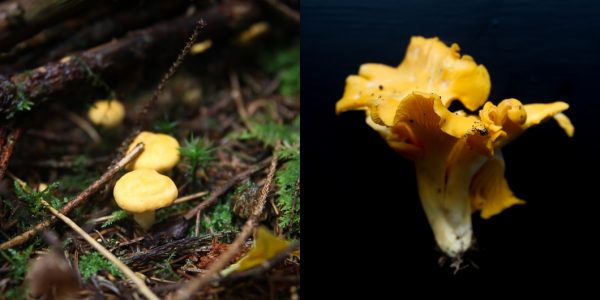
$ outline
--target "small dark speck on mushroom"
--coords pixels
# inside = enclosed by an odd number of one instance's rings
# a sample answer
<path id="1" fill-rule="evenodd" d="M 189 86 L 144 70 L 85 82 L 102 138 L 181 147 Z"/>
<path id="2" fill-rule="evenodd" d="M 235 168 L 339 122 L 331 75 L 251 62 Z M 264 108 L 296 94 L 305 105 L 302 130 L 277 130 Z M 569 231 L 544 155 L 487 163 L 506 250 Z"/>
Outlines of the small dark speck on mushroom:
<path id="1" fill-rule="evenodd" d="M 410 123 L 414 123 L 414 120 L 412 119 L 409 120 Z"/>
<path id="2" fill-rule="evenodd" d="M 441 188 L 438 188 L 437 191 L 437 193 L 441 193 L 442 192 Z"/>
<path id="3" fill-rule="evenodd" d="M 379 85 L 379 90 L 383 90 L 385 88 L 381 85 Z"/>
<path id="4" fill-rule="evenodd" d="M 487 128 L 483 127 L 484 128 L 476 128 L 476 131 L 482 136 L 486 136 L 488 135 L 488 131 Z"/>

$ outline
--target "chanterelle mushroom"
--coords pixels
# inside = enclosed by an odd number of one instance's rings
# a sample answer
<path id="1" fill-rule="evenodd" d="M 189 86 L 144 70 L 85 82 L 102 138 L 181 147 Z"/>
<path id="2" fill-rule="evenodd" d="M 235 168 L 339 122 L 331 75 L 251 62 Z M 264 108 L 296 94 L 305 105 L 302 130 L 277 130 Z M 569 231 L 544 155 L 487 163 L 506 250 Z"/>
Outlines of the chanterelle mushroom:
<path id="1" fill-rule="evenodd" d="M 92 122 L 96 125 L 105 127 L 110 128 L 118 126 L 121 123 L 125 116 L 125 109 L 122 103 L 115 99 L 110 100 L 100 100 L 94 103 L 94 105 L 90 108 L 88 112 L 88 116 Z"/>
<path id="2" fill-rule="evenodd" d="M 174 138 L 168 135 L 159 133 L 155 133 L 144 131 L 139 134 L 130 145 L 128 151 L 131 151 L 138 143 L 143 142 L 145 146 L 144 151 L 135 159 L 131 165 L 132 170 L 143 168 L 146 169 L 152 169 L 162 173 L 167 172 L 173 168 L 178 163 L 180 158 L 179 145 L 178 141 Z"/>
<path id="3" fill-rule="evenodd" d="M 458 257 L 470 247 L 472 240 L 471 213 L 475 211 L 481 211 L 481 217 L 486 219 L 513 205 L 525 203 L 513 195 L 504 177 L 505 164 L 499 149 L 527 129 L 553 116 L 570 137 L 575 129 L 562 111 L 568 109 L 568 104 L 561 102 L 522 105 L 517 99 L 502 100 L 497 106 L 487 101 L 491 85 L 487 70 L 467 55 L 460 57 L 458 44 L 448 47 L 436 38 L 412 37 L 404 61 L 397 67 L 374 64 L 361 65 L 358 75 L 352 75 L 347 78 L 344 95 L 336 104 L 337 113 L 353 110 L 365 110 L 367 124 L 380 133 L 387 143 L 401 155 L 415 161 L 419 194 L 437 243 L 442 251 L 450 257 Z M 447 109 L 453 100 L 461 101 L 466 108 L 474 111 L 484 104 L 478 115 L 467 115 L 464 111 L 452 112 Z"/>
<path id="4" fill-rule="evenodd" d="M 178 195 L 178 190 L 174 182 L 168 177 L 150 169 L 137 169 L 122 176 L 115 185 L 113 193 L 116 203 L 124 210 L 133 214 L 135 221 L 139 224 L 141 228 L 147 231 L 153 225 L 155 218 L 155 210 L 171 205 Z"/>

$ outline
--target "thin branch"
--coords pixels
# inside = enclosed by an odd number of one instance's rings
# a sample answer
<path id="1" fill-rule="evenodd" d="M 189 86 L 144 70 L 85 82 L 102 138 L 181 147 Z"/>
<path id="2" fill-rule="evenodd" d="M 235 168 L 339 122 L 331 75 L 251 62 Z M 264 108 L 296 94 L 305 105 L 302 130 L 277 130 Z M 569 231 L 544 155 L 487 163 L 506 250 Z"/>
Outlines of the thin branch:
<path id="1" fill-rule="evenodd" d="M 177 204 L 182 203 L 189 201 L 194 200 L 198 198 L 202 197 L 208 194 L 208 191 L 203 191 L 181 197 L 174 200 L 173 204 Z"/>
<path id="2" fill-rule="evenodd" d="M 70 111 L 67 111 L 67 118 L 77 125 L 77 126 L 87 134 L 93 142 L 97 144 L 101 143 L 102 139 L 99 134 L 90 122 L 76 114 Z"/>
<path id="3" fill-rule="evenodd" d="M 251 216 L 246 222 L 242 228 L 242 230 L 231 245 L 228 248 L 226 252 L 219 256 L 217 260 L 213 262 L 203 276 L 199 276 L 192 279 L 181 289 L 177 291 L 175 298 L 180 300 L 185 299 L 191 299 L 194 292 L 202 288 L 208 283 L 212 281 L 218 274 L 235 256 L 258 223 L 258 219 L 262 212 L 266 202 L 267 196 L 271 188 L 272 182 L 277 166 L 277 155 L 273 155 L 271 161 L 269 171 L 265 182 L 258 196 L 258 200 Z"/>
<path id="4" fill-rule="evenodd" d="M 94 193 L 102 188 L 111 178 L 131 161 L 137 157 L 144 148 L 143 143 L 138 143 L 134 148 L 113 167 L 109 168 L 102 176 L 89 186 L 76 197 L 65 205 L 60 211 L 63 214 L 68 214 L 70 211 L 84 202 Z M 0 244 L 0 250 L 8 249 L 24 243 L 36 234 L 41 230 L 56 222 L 56 218 L 52 218 L 37 225 L 33 228 L 19 235 L 4 243 Z"/>
<path id="5" fill-rule="evenodd" d="M 195 223 L 194 236 L 199 236 L 200 226 L 200 212 L 199 210 L 196 214 L 195 219 Z"/>
<path id="6" fill-rule="evenodd" d="M 137 287 L 140 293 L 144 295 L 147 299 L 156 300 L 160 300 L 139 277 L 128 267 L 110 252 L 90 236 L 85 231 L 69 218 L 52 207 L 50 204 L 43 200 L 41 200 L 43 205 L 55 216 L 60 219 L 80 235 L 99 252 L 123 272 Z"/>
<path id="7" fill-rule="evenodd" d="M 295 22 L 295 23 L 300 24 L 300 14 L 295 10 L 282 3 L 277 0 L 263 0 L 266 2 L 278 11 L 283 15 Z"/>
<path id="8" fill-rule="evenodd" d="M 239 80 L 237 73 L 231 71 L 229 75 L 231 88 L 231 96 L 236 104 L 237 110 L 241 120 L 247 128 L 250 128 L 248 121 L 248 113 L 245 107 L 241 90 Z"/>
<path id="9" fill-rule="evenodd" d="M 154 91 L 151 99 L 145 104 L 143 109 L 138 115 L 136 119 L 136 124 L 140 125 L 145 121 L 145 117 L 151 107 L 153 107 L 157 100 L 165 85 L 174 74 L 181 64 L 189 52 L 192 46 L 197 39 L 201 29 L 202 29 L 206 26 L 206 22 L 202 19 L 197 22 L 192 34 L 189 38 L 186 44 L 179 54 L 177 58 L 163 77 Z"/>

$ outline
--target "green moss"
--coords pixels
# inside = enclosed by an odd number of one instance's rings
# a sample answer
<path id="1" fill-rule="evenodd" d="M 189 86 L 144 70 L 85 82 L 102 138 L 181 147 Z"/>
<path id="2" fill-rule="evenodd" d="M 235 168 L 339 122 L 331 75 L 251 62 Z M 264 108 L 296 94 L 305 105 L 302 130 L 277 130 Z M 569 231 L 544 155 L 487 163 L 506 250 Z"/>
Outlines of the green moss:
<path id="1" fill-rule="evenodd" d="M 296 191 L 300 175 L 300 161 L 299 156 L 286 162 L 284 166 L 276 173 L 275 178 L 278 188 L 277 195 L 278 195 L 276 203 L 280 210 L 280 215 L 278 219 L 278 225 L 283 229 L 290 229 L 290 234 L 294 235 L 300 233 L 300 195 Z"/>
<path id="2" fill-rule="evenodd" d="M 214 154 L 215 148 L 212 147 L 212 143 L 210 141 L 196 137 L 195 138 L 193 134 L 184 142 L 184 146 L 179 148 L 180 153 L 183 159 L 183 162 L 187 165 L 187 169 L 186 176 L 190 179 L 192 183 L 192 187 L 194 187 L 196 180 L 196 173 L 199 168 L 203 168 L 211 161 L 215 159 Z"/>
<path id="3" fill-rule="evenodd" d="M 268 122 L 260 124 L 253 124 L 250 129 L 242 132 L 238 137 L 240 140 L 256 139 L 269 146 L 274 147 L 276 143 L 280 141 L 289 144 L 294 144 L 299 142 L 300 138 L 300 116 L 290 124 L 279 124 L 272 122 Z"/>
<path id="4" fill-rule="evenodd" d="M 87 255 L 81 256 L 79 262 L 79 270 L 84 280 L 88 279 L 93 275 L 97 274 L 101 270 L 105 270 L 109 272 L 115 276 L 120 276 L 118 277 L 124 278 L 120 270 L 112 263 L 107 260 L 98 252 L 95 251 Z"/>
<path id="5" fill-rule="evenodd" d="M 157 276 L 163 279 L 171 280 L 175 281 L 179 281 L 181 278 L 174 270 L 172 267 L 172 261 L 175 256 L 176 253 L 172 253 L 171 255 L 160 263 L 156 264 L 160 267 L 155 271 L 155 276 Z"/>
<path id="6" fill-rule="evenodd" d="M 29 111 L 34 106 L 34 102 L 23 93 L 22 88 L 18 85 L 13 84 L 9 81 L 5 81 L 0 88 L 9 94 L 8 98 L 13 98 L 10 100 L 14 105 L 14 107 L 11 107 L 6 114 L 6 119 L 10 119 L 20 112 Z"/>
<path id="7" fill-rule="evenodd" d="M 232 223 L 232 210 L 230 205 L 227 201 L 226 203 L 216 204 L 209 216 L 210 221 L 208 222 L 204 219 L 202 219 L 202 227 L 205 231 L 209 231 L 211 229 L 215 232 L 220 232 L 226 230 L 230 230 L 233 228 Z"/>
<path id="8" fill-rule="evenodd" d="M 59 183 L 55 182 L 51 184 L 45 189 L 43 191 L 39 191 L 35 189 L 32 189 L 28 186 L 21 186 L 18 181 L 14 181 L 14 185 L 15 193 L 20 200 L 27 204 L 27 207 L 31 214 L 37 217 L 44 217 L 49 214 L 43 208 L 41 200 L 44 200 L 48 202 L 56 209 L 60 209 L 68 200 L 67 198 L 60 199 L 52 194 L 52 191 L 56 189 L 59 185 Z"/>
<path id="9" fill-rule="evenodd" d="M 182 203 L 170 205 L 170 206 L 160 209 L 156 211 L 156 223 L 159 223 L 174 215 L 183 213 L 194 207 L 195 205 L 192 201 L 188 201 Z"/>
<path id="10" fill-rule="evenodd" d="M 158 132 L 174 136 L 176 132 L 176 129 L 179 124 L 179 122 L 175 121 L 171 121 L 170 122 L 168 118 L 163 119 L 165 120 L 158 121 L 153 124 L 152 128 L 157 132 Z"/>
<path id="11" fill-rule="evenodd" d="M 113 224 L 128 217 L 128 215 L 126 211 L 122 210 L 117 210 L 112 213 L 110 218 L 101 225 L 102 228 L 105 228 L 112 225 Z"/>
<path id="12" fill-rule="evenodd" d="M 18 251 L 14 249 L 9 249 L 5 251 L 0 249 L 0 254 L 2 258 L 6 261 L 10 263 L 9 277 L 15 280 L 22 280 L 26 272 L 29 259 L 32 252 L 34 248 L 34 244 L 33 244 L 21 251 Z"/>
<path id="13" fill-rule="evenodd" d="M 83 171 L 72 174 L 65 175 L 60 178 L 60 185 L 59 190 L 65 193 L 79 192 L 86 188 L 90 185 L 98 178 L 99 174 L 95 172 L 92 172 L 83 170 Z"/>
<path id="14" fill-rule="evenodd" d="M 272 74 L 278 74 L 282 80 L 279 89 L 280 93 L 287 96 L 292 96 L 299 95 L 300 89 L 300 49 L 299 45 L 295 45 L 287 48 L 277 48 L 272 51 L 265 51 L 261 53 L 259 60 L 263 68 L 268 72 Z"/>

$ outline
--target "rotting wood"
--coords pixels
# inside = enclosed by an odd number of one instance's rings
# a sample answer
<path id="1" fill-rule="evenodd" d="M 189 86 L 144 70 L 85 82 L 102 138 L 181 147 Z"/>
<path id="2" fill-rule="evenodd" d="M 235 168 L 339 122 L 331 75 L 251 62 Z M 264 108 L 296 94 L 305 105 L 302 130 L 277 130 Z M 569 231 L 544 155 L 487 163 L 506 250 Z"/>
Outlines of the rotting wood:
<path id="1" fill-rule="evenodd" d="M 162 245 L 157 246 L 142 252 L 137 252 L 130 256 L 121 258 L 126 264 L 134 267 L 146 263 L 151 260 L 161 260 L 166 258 L 173 253 L 177 253 L 180 254 L 203 246 L 207 246 L 211 244 L 212 240 L 216 238 L 220 240 L 224 239 L 231 240 L 235 237 L 235 233 L 228 231 L 224 231 L 217 234 L 211 234 L 195 237 L 190 237 L 172 241 Z"/>
<path id="2" fill-rule="evenodd" d="M 155 22 L 172 18 L 181 13 L 190 2 L 184 0 L 162 1 L 145 1 L 143 9 L 133 1 L 129 3 L 124 3 L 117 8 L 110 5 L 98 7 L 80 16 L 68 19 L 58 24 L 43 30 L 35 35 L 17 44 L 8 53 L 0 53 L 0 60 L 3 64 L 0 68 L 4 74 L 12 70 L 17 70 L 43 64 L 73 52 L 88 48 L 108 41 L 112 38 L 121 36 L 131 30 L 143 27 Z"/>
<path id="3" fill-rule="evenodd" d="M 6 50 L 20 41 L 33 35 L 46 26 L 52 25 L 62 18 L 74 15 L 86 7 L 96 2 L 91 0 L 12 0 L 0 4 L 0 50 Z"/>

